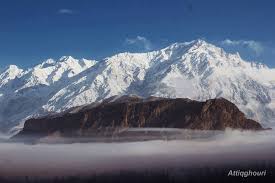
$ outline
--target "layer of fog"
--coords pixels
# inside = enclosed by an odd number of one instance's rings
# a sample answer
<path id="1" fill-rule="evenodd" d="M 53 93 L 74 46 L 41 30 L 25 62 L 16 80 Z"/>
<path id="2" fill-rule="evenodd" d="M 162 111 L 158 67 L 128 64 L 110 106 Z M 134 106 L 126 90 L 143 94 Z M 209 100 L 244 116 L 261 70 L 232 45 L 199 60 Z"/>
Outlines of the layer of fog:
<path id="1" fill-rule="evenodd" d="M 0 142 L 4 141 L 10 138 L 11 136 L 0 132 Z"/>
<path id="2" fill-rule="evenodd" d="M 161 140 L 141 142 L 105 143 L 92 143 L 52 145 L 46 144 L 29 145 L 25 144 L 9 143 L 0 143 L 0 176 L 55 176 L 78 175 L 90 175 L 95 173 L 124 170 L 163 168 L 198 166 L 217 166 L 222 164 L 239 163 L 264 162 L 271 162 L 275 160 L 275 130 L 256 132 L 244 132 L 227 130 L 225 133 L 215 135 L 206 139 L 165 141 Z"/>

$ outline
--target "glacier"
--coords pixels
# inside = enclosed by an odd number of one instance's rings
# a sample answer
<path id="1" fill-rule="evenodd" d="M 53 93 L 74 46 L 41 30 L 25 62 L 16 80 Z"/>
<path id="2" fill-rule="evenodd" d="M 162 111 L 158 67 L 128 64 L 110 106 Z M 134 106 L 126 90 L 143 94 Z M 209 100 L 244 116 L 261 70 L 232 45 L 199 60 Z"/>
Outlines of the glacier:
<path id="1" fill-rule="evenodd" d="M 29 69 L 22 69 L 14 65 L 9 66 L 0 72 L 0 131 L 12 133 L 19 131 L 26 119 L 52 113 L 61 112 L 73 107 L 84 105 L 94 102 L 99 102 L 109 97 L 132 94 L 144 97 L 155 96 L 173 98 L 188 98 L 201 101 L 213 98 L 223 97 L 234 103 L 245 113 L 247 117 L 259 121 L 263 126 L 270 127 L 275 126 L 275 69 L 260 63 L 243 60 L 239 54 L 226 53 L 223 49 L 205 41 L 200 39 L 189 42 L 181 43 L 175 43 L 165 48 L 145 53 L 120 53 L 102 60 L 76 59 L 70 56 L 64 56 L 57 60 L 49 59 Z"/>

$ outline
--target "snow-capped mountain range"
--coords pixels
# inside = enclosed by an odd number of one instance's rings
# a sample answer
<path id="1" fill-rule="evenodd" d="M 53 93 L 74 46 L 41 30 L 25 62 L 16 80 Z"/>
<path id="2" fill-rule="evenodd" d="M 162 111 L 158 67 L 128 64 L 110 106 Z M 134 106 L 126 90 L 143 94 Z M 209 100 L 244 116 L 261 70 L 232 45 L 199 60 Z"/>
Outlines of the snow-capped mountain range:
<path id="1" fill-rule="evenodd" d="M 265 126 L 270 126 L 275 125 L 275 69 L 271 69 L 264 65 L 245 61 L 237 54 L 226 53 L 223 49 L 215 46 L 202 40 L 197 40 L 189 42 L 173 44 L 163 49 L 146 53 L 121 53 L 104 59 L 100 61 L 82 59 L 82 60 L 75 59 L 71 57 L 62 57 L 57 61 L 49 59 L 38 65 L 32 68 L 25 70 L 13 65 L 10 66 L 0 72 L 0 130 L 5 131 L 19 129 L 27 118 L 54 112 L 60 112 L 73 107 L 87 104 L 105 99 L 112 96 L 118 95 L 133 94 L 145 97 L 152 96 L 150 95 L 173 98 L 178 97 L 185 97 L 201 101 L 212 98 L 223 97 L 236 104 L 247 116 L 260 122 Z"/>

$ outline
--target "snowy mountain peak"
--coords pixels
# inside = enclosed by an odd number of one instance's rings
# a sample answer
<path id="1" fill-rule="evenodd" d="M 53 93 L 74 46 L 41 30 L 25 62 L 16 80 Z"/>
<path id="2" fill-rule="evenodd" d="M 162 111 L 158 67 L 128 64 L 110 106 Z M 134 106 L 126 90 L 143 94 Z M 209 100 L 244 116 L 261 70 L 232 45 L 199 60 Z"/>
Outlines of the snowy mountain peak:
<path id="1" fill-rule="evenodd" d="M 198 46 L 209 45 L 207 46 L 211 45 L 204 40 L 202 39 L 197 39 L 190 42 L 193 46 Z"/>
<path id="2" fill-rule="evenodd" d="M 11 65 L 8 80 L 3 79 L 5 74 L 1 73 L 0 83 L 6 82 L 9 87 L 0 87 L 0 93 L 2 96 L 0 100 L 0 128 L 3 123 L 9 122 L 7 128 L 12 127 L 32 116 L 42 115 L 51 112 L 60 112 L 76 106 L 84 105 L 94 102 L 101 101 L 109 97 L 134 94 L 145 98 L 149 96 L 177 98 L 175 97 L 188 98 L 201 101 L 213 98 L 223 97 L 234 103 L 249 117 L 261 122 L 269 122 L 275 119 L 275 101 L 271 94 L 275 92 L 275 69 L 270 69 L 262 64 L 251 63 L 242 59 L 238 53 L 234 54 L 226 53 L 223 49 L 216 46 L 203 40 L 199 39 L 194 41 L 183 43 L 175 43 L 165 48 L 158 50 L 145 53 L 131 53 L 127 52 L 108 57 L 101 61 L 82 59 L 78 60 L 70 56 L 64 56 L 57 60 L 49 59 L 38 65 L 26 71 L 24 71 Z M 16 115 L 13 111 L 17 111 Z"/>
<path id="3" fill-rule="evenodd" d="M 35 67 L 46 68 L 52 66 L 53 66 L 57 63 L 56 62 L 55 60 L 50 58 L 50 59 L 45 60 L 45 61 L 40 64 L 39 64 Z"/>
<path id="4" fill-rule="evenodd" d="M 75 59 L 71 56 L 63 56 L 59 58 L 59 62 L 64 62 L 72 60 L 77 60 Z"/>
<path id="5" fill-rule="evenodd" d="M 8 68 L 7 66 L 5 70 L 20 70 L 20 68 L 18 66 L 14 65 L 9 65 Z"/>
<path id="6" fill-rule="evenodd" d="M 55 64 L 56 63 L 54 59 L 50 58 L 51 59 L 47 59 L 44 63 L 49 64 Z"/>
<path id="7" fill-rule="evenodd" d="M 166 60 L 170 62 L 178 62 L 183 62 L 184 66 L 189 68 L 189 70 L 200 70 L 199 73 L 203 73 L 203 70 L 212 69 L 219 67 L 239 67 L 243 61 L 239 55 L 240 54 L 232 54 L 226 53 L 223 49 L 216 46 L 203 40 L 199 39 L 190 42 L 180 43 L 175 43 L 163 49 L 159 52 L 157 60 L 162 62 Z"/>
<path id="8" fill-rule="evenodd" d="M 17 74 L 22 72 L 24 70 L 15 65 L 10 65 L 6 67 L 2 72 L 3 73 L 7 73 L 14 76 L 17 75 Z"/>
<path id="9" fill-rule="evenodd" d="M 51 67 L 58 67 L 63 64 L 78 64 L 79 60 L 75 59 L 71 56 L 63 56 L 61 57 L 57 60 L 55 60 L 51 58 L 47 59 L 40 64 L 39 64 L 36 66 L 34 68 L 39 68 L 41 69 Z M 33 69 L 33 68 L 29 68 L 32 69 Z"/>
<path id="10" fill-rule="evenodd" d="M 1 87 L 7 83 L 11 80 L 15 79 L 15 78 L 20 76 L 22 73 L 23 71 L 24 70 L 15 65 L 10 65 L 4 69 L 0 74 L 0 87 Z"/>

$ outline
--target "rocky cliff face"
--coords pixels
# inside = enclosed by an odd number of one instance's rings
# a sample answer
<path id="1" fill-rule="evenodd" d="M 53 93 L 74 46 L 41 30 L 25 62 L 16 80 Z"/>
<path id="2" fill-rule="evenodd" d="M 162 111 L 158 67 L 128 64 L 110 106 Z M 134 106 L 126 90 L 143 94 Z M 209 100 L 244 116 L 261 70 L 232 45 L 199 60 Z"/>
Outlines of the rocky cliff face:
<path id="1" fill-rule="evenodd" d="M 257 122 L 246 118 L 244 114 L 232 103 L 223 98 L 208 100 L 204 102 L 200 102 L 187 99 L 183 99 L 179 98 L 175 99 L 160 98 L 152 97 L 145 99 L 133 96 L 125 96 L 121 97 L 115 97 L 104 100 L 102 103 L 94 103 L 87 106 L 75 108 L 69 110 L 63 113 L 44 117 L 37 119 L 31 119 L 26 121 L 23 130 L 16 135 L 16 137 L 23 137 L 27 135 L 36 136 L 48 136 L 58 131 L 63 136 L 69 137 L 93 135 L 97 130 L 105 128 L 113 129 L 124 128 L 144 128 L 144 127 L 196 129 L 201 130 L 225 130 L 225 128 L 252 130 L 258 130 L 262 129 L 261 125 Z"/>

